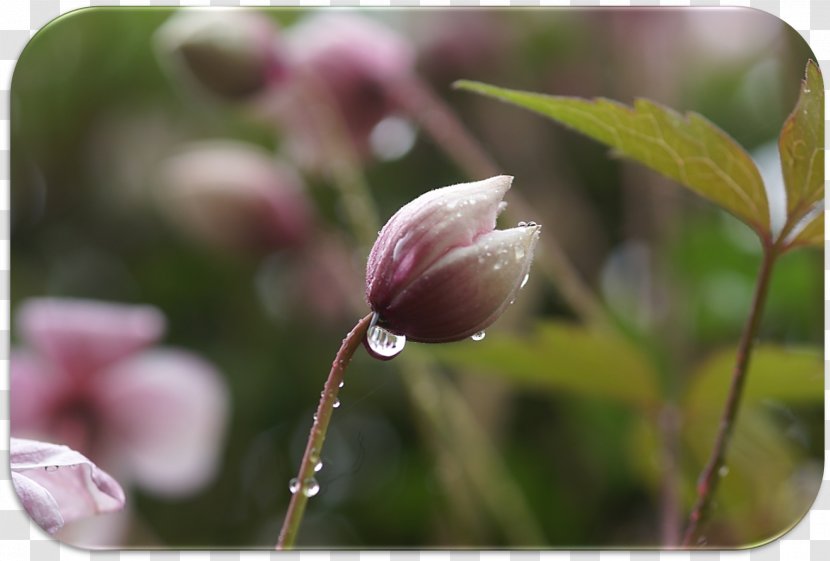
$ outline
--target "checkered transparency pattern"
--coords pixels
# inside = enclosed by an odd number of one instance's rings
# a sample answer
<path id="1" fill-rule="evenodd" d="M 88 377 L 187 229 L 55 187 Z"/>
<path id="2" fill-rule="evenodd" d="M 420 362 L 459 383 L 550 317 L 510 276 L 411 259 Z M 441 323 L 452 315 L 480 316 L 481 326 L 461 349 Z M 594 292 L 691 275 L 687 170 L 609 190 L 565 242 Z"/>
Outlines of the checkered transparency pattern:
<path id="1" fill-rule="evenodd" d="M 365 0 L 358 2 L 339 0 L 298 0 L 291 2 L 267 0 L 0 0 L 0 561 L 261 561 L 279 559 L 283 561 L 707 561 L 824 561 L 830 559 L 830 427 L 830 390 L 825 390 L 825 465 L 824 484 L 810 512 L 782 539 L 762 547 L 744 551 L 672 551 L 484 552 L 455 551 L 449 552 L 286 552 L 250 551 L 236 552 L 84 551 L 55 542 L 27 517 L 21 509 L 10 483 L 8 455 L 9 435 L 9 379 L 8 374 L 9 314 L 9 91 L 14 64 L 28 39 L 39 29 L 57 16 L 79 8 L 94 6 L 472 6 L 738 6 L 756 8 L 776 15 L 800 32 L 812 47 L 826 76 L 830 76 L 830 1 L 825 0 L 495 0 Z M 830 309 L 830 284 L 825 270 L 825 310 Z M 825 263 L 830 262 L 830 245 L 826 245 Z M 830 375 L 825 373 L 825 387 L 830 389 Z M 825 342 L 830 341 L 830 332 L 825 328 Z"/>

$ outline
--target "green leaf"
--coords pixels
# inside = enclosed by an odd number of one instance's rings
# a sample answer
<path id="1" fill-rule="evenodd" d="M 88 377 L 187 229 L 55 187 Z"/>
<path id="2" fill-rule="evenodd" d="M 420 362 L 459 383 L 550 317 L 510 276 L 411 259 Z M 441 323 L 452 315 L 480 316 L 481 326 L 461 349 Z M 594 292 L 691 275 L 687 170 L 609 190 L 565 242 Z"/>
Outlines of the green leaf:
<path id="1" fill-rule="evenodd" d="M 484 342 L 472 342 L 435 346 L 434 356 L 440 361 L 460 367 L 480 369 L 482 373 L 495 375 L 522 386 L 546 389 L 558 392 L 570 392 L 586 396 L 616 400 L 640 406 L 654 406 L 659 398 L 657 375 L 647 356 L 627 341 L 608 333 L 589 330 L 581 326 L 563 323 L 548 322 L 537 325 L 531 336 L 523 338 L 501 335 L 487 338 Z"/>
<path id="2" fill-rule="evenodd" d="M 804 245 L 815 246 L 820 248 L 824 248 L 824 212 L 823 203 L 815 210 L 815 214 L 811 219 L 805 220 L 805 225 L 796 227 L 793 231 L 793 235 L 787 246 L 791 248 L 797 246 Z"/>
<path id="3" fill-rule="evenodd" d="M 824 88 L 820 68 L 812 61 L 808 61 L 805 78 L 802 82 L 800 96 L 793 111 L 784 123 L 779 140 L 779 147 L 782 169 L 787 196 L 787 225 L 784 232 L 789 231 L 804 219 L 824 197 Z M 815 239 L 815 228 L 812 221 L 802 231 L 794 236 L 796 242 L 804 235 L 802 242 L 807 243 Z M 804 233 L 809 228 L 810 232 Z"/>
<path id="4" fill-rule="evenodd" d="M 591 100 L 510 90 L 470 81 L 458 81 L 455 87 L 483 94 L 542 114 L 613 148 L 617 152 L 677 181 L 702 196 L 728 210 L 751 226 L 763 238 L 770 237 L 769 212 L 765 189 L 760 173 L 750 156 L 727 134 L 699 114 L 689 112 L 685 117 L 670 109 L 644 99 L 637 100 L 633 108 L 602 98 Z"/>
<path id="5" fill-rule="evenodd" d="M 765 345 L 754 348 L 742 398 L 745 403 L 767 399 L 793 404 L 820 404 L 823 399 L 823 377 L 824 365 L 822 351 L 814 348 L 786 348 L 773 345 Z M 731 380 L 735 357 L 735 349 L 720 351 L 711 357 L 697 370 L 685 399 L 685 411 L 690 417 L 701 416 L 718 416 L 723 407 Z"/>

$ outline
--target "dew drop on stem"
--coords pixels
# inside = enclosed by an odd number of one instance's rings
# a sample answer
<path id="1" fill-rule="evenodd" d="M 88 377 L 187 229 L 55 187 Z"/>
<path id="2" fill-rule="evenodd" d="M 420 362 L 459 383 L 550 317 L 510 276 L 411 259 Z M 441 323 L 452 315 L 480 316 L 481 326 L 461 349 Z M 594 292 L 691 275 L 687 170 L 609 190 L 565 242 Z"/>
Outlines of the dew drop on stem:
<path id="1" fill-rule="evenodd" d="M 318 494 L 320 490 L 320 486 L 315 478 L 312 477 L 305 480 L 302 486 L 302 490 L 303 494 L 307 497 L 312 497 Z"/>
<path id="2" fill-rule="evenodd" d="M 479 331 L 471 336 L 472 341 L 480 341 L 484 339 L 486 335 L 487 334 L 483 331 Z"/>
<path id="3" fill-rule="evenodd" d="M 292 495 L 297 493 L 300 489 L 300 483 L 298 479 L 296 478 L 292 478 L 289 482 L 289 491 L 290 491 Z"/>

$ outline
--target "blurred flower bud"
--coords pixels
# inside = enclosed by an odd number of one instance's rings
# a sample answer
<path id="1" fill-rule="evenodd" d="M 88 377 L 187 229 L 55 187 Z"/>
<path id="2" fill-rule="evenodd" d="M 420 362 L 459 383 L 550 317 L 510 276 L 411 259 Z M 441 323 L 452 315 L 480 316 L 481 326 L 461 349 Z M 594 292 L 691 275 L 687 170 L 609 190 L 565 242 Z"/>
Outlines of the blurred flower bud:
<path id="1" fill-rule="evenodd" d="M 299 176 L 288 166 L 274 161 L 270 154 L 256 146 L 234 141 L 208 141 L 190 145 L 180 153 L 163 162 L 160 172 L 159 201 L 171 220 L 194 238 L 211 246 L 227 249 L 260 250 L 272 250 L 298 246 L 304 242 L 312 226 L 312 212 Z"/>
<path id="2" fill-rule="evenodd" d="M 407 75 L 412 70 L 415 54 L 411 45 L 389 28 L 371 19 L 345 13 L 326 13 L 307 18 L 290 29 L 286 38 L 293 65 L 327 89 L 326 93 L 337 107 L 358 152 L 365 157 L 369 152 L 369 136 L 375 126 L 394 109 L 394 103 L 388 89 L 389 85 Z M 298 133 L 303 133 L 302 126 L 296 127 Z"/>
<path id="3" fill-rule="evenodd" d="M 510 28 L 500 13 L 487 11 L 447 11 L 438 12 L 434 17 L 423 20 L 425 26 L 417 31 L 423 39 L 419 47 L 418 66 L 428 79 L 443 86 L 463 77 L 481 79 L 499 68 L 506 59 L 505 55 L 511 52 L 511 44 L 514 40 L 510 34 Z"/>
<path id="4" fill-rule="evenodd" d="M 160 61 L 177 77 L 181 77 L 193 83 L 214 96 L 229 101 L 240 101 L 262 92 L 267 85 L 281 80 L 286 75 L 286 67 L 277 44 L 276 28 L 267 17 L 249 12 L 235 11 L 188 11 L 172 16 L 158 31 L 156 38 Z"/>
<path id="5" fill-rule="evenodd" d="M 427 192 L 400 209 L 384 226 L 370 254 L 367 269 L 367 300 L 377 316 L 377 325 L 392 333 L 416 341 L 434 343 L 456 341 L 479 333 L 493 323 L 513 300 L 528 274 L 541 226 L 531 223 L 505 230 L 495 230 L 497 214 L 507 205 L 501 201 L 513 181 L 511 176 L 498 176 L 486 180 L 447 187 Z"/>

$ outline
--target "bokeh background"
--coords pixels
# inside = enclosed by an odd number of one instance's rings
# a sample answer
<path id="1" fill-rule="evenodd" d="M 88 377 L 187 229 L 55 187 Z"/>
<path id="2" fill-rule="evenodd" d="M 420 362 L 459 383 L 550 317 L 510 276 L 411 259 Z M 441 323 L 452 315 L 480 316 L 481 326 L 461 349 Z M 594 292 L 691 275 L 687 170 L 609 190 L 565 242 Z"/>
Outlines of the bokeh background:
<path id="1" fill-rule="evenodd" d="M 92 458 L 128 482 L 130 510 L 65 529 L 69 543 L 139 546 L 268 547 L 275 542 L 325 374 L 342 336 L 364 312 L 362 280 L 374 205 L 381 221 L 426 189 L 472 179 L 458 160 L 463 144 L 445 125 L 456 117 L 504 172 L 516 176 L 513 189 L 526 201 L 546 234 L 538 251 L 565 255 L 600 306 L 605 328 L 573 306 L 562 285 L 535 271 L 516 303 L 482 341 L 440 346 L 408 344 L 402 356 L 383 364 L 359 353 L 350 369 L 323 456 L 319 494 L 311 500 L 299 544 L 320 547 L 500 547 L 657 546 L 675 541 L 716 426 L 738 335 L 747 313 L 761 252 L 750 231 L 735 219 L 637 165 L 609 157 L 606 149 L 538 117 L 449 87 L 459 77 L 546 93 L 608 97 L 628 103 L 637 96 L 705 115 L 752 152 L 771 187 L 775 182 L 777 132 L 795 102 L 809 49 L 797 33 L 768 14 L 749 10 L 406 10 L 222 12 L 222 26 L 181 23 L 194 11 L 99 9 L 70 13 L 38 32 L 19 60 L 12 86 L 12 312 L 15 348 L 31 348 L 16 314 L 29 299 L 47 296 L 157 307 L 167 320 L 163 343 L 200 356 L 221 378 L 210 404 L 193 397 L 188 406 L 220 427 L 181 434 L 210 440 L 199 483 L 176 491 L 130 474 L 113 452 Z M 751 389 L 702 546 L 745 545 L 773 538 L 797 522 L 815 498 L 822 474 L 822 256 L 803 249 L 787 255 L 778 265 L 764 318 Z M 54 439 L 99 433 L 105 421 L 94 402 L 40 427 L 14 420 L 27 391 L 17 384 L 12 354 L 12 432 Z M 311 86 L 297 94 L 294 83 L 309 73 Z"/>

